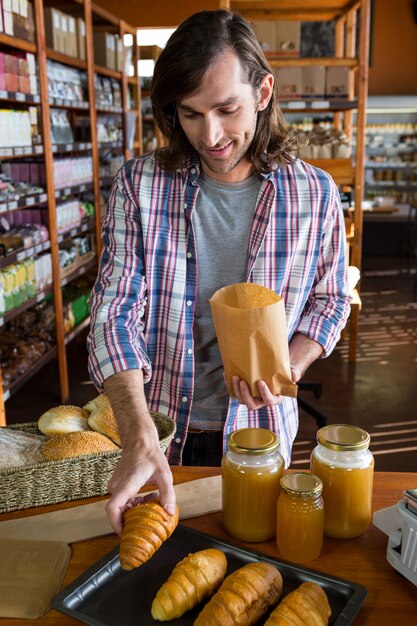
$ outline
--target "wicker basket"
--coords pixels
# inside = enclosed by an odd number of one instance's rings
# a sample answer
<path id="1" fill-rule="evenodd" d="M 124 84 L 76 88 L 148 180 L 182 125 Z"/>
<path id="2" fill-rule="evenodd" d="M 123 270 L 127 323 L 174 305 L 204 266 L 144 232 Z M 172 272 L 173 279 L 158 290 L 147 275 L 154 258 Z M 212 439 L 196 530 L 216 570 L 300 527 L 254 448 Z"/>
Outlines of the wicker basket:
<path id="1" fill-rule="evenodd" d="M 0 513 L 84 498 L 108 494 L 107 486 L 119 459 L 122 451 L 112 451 L 57 461 L 47 461 L 40 463 L 0 470 Z M 162 414 L 150 412 L 158 430 L 161 449 L 165 452 L 175 433 L 175 422 L 170 418 Z M 37 427 L 37 422 L 32 422 L 8 426 L 8 428 L 34 434 L 42 434 Z"/>

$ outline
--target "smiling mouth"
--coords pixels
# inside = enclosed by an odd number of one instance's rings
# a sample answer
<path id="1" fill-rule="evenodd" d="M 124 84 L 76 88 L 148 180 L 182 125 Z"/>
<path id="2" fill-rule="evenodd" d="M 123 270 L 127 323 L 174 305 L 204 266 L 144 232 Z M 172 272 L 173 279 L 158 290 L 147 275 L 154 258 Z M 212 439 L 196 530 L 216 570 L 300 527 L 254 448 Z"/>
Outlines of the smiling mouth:
<path id="1" fill-rule="evenodd" d="M 220 148 L 205 148 L 206 153 L 210 156 L 216 157 L 219 158 L 223 156 L 224 156 L 228 149 L 232 144 L 232 142 L 230 142 L 224 146 Z"/>

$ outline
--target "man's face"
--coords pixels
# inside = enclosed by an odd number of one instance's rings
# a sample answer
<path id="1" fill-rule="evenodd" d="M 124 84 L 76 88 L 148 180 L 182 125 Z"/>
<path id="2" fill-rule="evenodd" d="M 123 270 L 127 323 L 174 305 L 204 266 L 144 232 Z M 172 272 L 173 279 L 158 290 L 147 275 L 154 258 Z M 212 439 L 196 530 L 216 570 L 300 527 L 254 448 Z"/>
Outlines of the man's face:
<path id="1" fill-rule="evenodd" d="M 200 156 L 203 170 L 210 177 L 228 182 L 238 182 L 248 177 L 254 169 L 252 165 L 246 158 L 246 154 L 255 133 L 258 107 L 257 95 L 250 84 L 245 79 L 238 57 L 232 50 L 228 50 L 208 69 L 198 89 L 183 98 L 178 105 L 178 115 L 179 121 L 190 143 Z M 258 95 L 262 96 L 262 86 Z M 263 101 L 260 108 L 265 108 Z"/>

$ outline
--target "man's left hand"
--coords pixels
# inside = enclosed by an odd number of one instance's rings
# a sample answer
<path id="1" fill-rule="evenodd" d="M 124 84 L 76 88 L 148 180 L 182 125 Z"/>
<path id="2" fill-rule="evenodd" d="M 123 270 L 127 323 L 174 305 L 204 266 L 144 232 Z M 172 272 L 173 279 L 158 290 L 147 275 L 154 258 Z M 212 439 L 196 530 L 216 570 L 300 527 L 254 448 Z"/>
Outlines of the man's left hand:
<path id="1" fill-rule="evenodd" d="M 273 394 L 265 382 L 261 380 L 257 381 L 260 397 L 252 397 L 248 384 L 237 376 L 233 376 L 232 379 L 233 387 L 235 395 L 240 404 L 244 404 L 250 410 L 258 410 L 265 406 L 272 406 L 280 404 L 283 400 L 283 396 Z"/>

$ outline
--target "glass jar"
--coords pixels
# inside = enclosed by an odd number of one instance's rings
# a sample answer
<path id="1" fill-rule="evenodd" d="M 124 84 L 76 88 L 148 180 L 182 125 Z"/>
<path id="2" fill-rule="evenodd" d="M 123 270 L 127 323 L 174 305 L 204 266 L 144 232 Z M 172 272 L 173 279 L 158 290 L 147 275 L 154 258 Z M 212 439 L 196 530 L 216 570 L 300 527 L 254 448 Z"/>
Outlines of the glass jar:
<path id="1" fill-rule="evenodd" d="M 369 450 L 370 436 L 366 431 L 358 427 L 350 425 L 329 425 L 319 430 L 317 434 L 318 445 L 314 449 L 311 456 L 311 472 L 321 478 L 323 482 L 323 498 L 325 507 L 324 530 L 326 535 L 338 538 L 352 538 L 360 535 L 367 527 L 371 521 L 372 507 L 372 497 L 374 462 L 373 455 Z"/>
<path id="2" fill-rule="evenodd" d="M 267 429 L 257 428 L 244 428 L 234 432 L 229 436 L 227 444 L 228 448 L 222 459 L 222 498 L 223 524 L 228 533 L 236 539 L 249 542 L 258 542 L 267 541 L 274 538 L 276 530 L 276 504 L 279 493 L 279 483 L 284 467 L 284 462 L 279 450 L 279 438 L 275 433 Z"/>
<path id="3" fill-rule="evenodd" d="M 304 563 L 316 559 L 320 554 L 323 542 L 324 512 L 322 493 L 323 483 L 318 477 L 307 473 L 291 473 L 282 477 L 280 481 L 280 493 L 277 504 L 277 528 L 276 535 L 278 551 L 283 558 L 296 563 Z"/>

